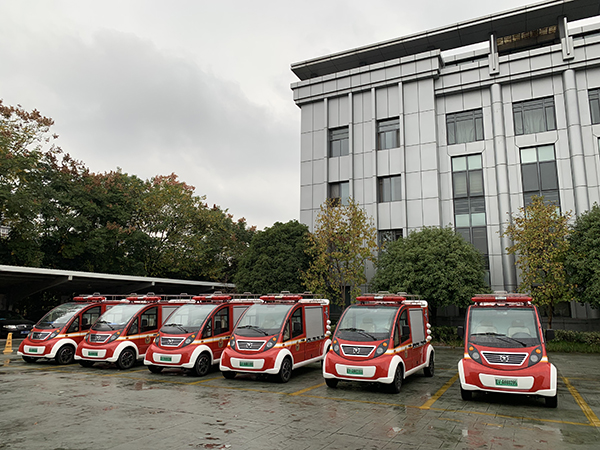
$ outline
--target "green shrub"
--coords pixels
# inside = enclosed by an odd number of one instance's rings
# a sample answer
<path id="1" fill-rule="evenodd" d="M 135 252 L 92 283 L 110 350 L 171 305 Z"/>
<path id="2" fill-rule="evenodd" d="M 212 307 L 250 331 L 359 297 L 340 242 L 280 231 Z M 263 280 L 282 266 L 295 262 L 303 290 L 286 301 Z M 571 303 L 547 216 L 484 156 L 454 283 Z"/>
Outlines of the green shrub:
<path id="1" fill-rule="evenodd" d="M 451 326 L 432 326 L 431 331 L 432 329 L 432 342 L 447 345 L 458 346 L 462 346 L 462 341 L 457 333 L 457 327 Z"/>
<path id="2" fill-rule="evenodd" d="M 600 332 L 586 332 L 567 330 L 555 330 L 555 341 L 558 341 L 574 343 L 580 343 L 588 345 L 600 345 Z"/>

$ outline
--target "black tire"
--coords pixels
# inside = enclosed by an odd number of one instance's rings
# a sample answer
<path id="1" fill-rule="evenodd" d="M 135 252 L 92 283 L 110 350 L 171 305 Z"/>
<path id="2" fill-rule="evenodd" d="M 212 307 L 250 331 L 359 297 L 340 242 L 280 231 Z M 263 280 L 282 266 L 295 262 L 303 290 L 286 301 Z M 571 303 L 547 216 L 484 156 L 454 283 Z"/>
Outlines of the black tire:
<path id="1" fill-rule="evenodd" d="M 148 368 L 151 373 L 157 374 L 161 373 L 163 368 L 159 366 L 153 365 L 147 365 Z"/>
<path id="2" fill-rule="evenodd" d="M 56 363 L 60 365 L 66 365 L 74 363 L 75 349 L 70 345 L 65 345 L 59 349 L 55 357 Z"/>
<path id="3" fill-rule="evenodd" d="M 136 358 L 134 350 L 130 348 L 125 348 L 121 353 L 118 358 L 116 362 L 117 367 L 121 370 L 126 370 L 132 368 L 136 362 Z"/>
<path id="4" fill-rule="evenodd" d="M 82 367 L 87 368 L 93 367 L 94 363 L 95 363 L 94 361 L 84 360 L 79 360 L 79 363 Z"/>
<path id="5" fill-rule="evenodd" d="M 211 366 L 210 361 L 210 357 L 207 353 L 203 353 L 198 356 L 196 361 L 192 370 L 195 376 L 202 377 L 206 375 L 209 371 Z"/>
<path id="6" fill-rule="evenodd" d="M 466 390 L 461 387 L 460 389 L 462 401 L 468 401 L 472 399 L 472 396 L 473 392 L 468 390 Z"/>
<path id="7" fill-rule="evenodd" d="M 284 358 L 281 364 L 280 370 L 278 374 L 277 375 L 277 381 L 283 383 L 287 383 L 291 377 L 292 371 L 292 362 L 289 356 Z"/>
<path id="8" fill-rule="evenodd" d="M 32 357 L 23 355 L 22 358 L 25 362 L 30 363 L 36 363 L 39 358 Z"/>
<path id="9" fill-rule="evenodd" d="M 398 364 L 393 381 L 389 384 L 387 386 L 387 390 L 389 393 L 396 394 L 400 392 L 403 380 L 403 368 L 401 364 Z"/>
<path id="10" fill-rule="evenodd" d="M 339 382 L 339 380 L 334 378 L 328 378 L 326 379 L 325 380 L 326 384 L 329 388 L 333 388 L 333 389 L 337 388 L 337 386 Z"/>
<path id="11" fill-rule="evenodd" d="M 236 375 L 236 372 L 232 371 L 223 371 L 222 373 L 224 377 L 224 378 L 229 379 L 234 379 Z"/>
<path id="12" fill-rule="evenodd" d="M 435 370 L 434 353 L 432 352 L 430 356 L 430 358 L 428 366 L 424 368 L 424 375 L 427 377 L 433 377 L 435 372 Z"/>
<path id="13" fill-rule="evenodd" d="M 557 408 L 558 402 L 558 397 L 556 393 L 553 397 L 545 397 L 545 406 L 548 408 Z"/>

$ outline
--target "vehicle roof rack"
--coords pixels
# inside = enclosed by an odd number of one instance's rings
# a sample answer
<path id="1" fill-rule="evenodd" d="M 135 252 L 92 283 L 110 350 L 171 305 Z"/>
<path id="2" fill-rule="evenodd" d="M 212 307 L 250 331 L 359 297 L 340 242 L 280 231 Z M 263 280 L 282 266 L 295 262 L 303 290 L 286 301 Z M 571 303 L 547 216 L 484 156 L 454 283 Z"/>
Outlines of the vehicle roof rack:
<path id="1" fill-rule="evenodd" d="M 381 292 L 370 294 L 366 294 L 356 297 L 356 302 L 360 304 L 399 304 L 414 305 L 423 307 L 427 307 L 428 305 L 427 301 L 423 300 L 422 301 L 418 295 L 413 295 L 403 292 L 399 292 L 395 294 L 392 294 L 387 291 L 379 291 Z"/>
<path id="2" fill-rule="evenodd" d="M 160 301 L 162 297 L 153 293 L 155 292 L 148 292 L 147 294 L 143 295 L 132 294 L 121 301 L 125 302 L 136 303 L 136 302 L 143 303 L 154 303 Z"/>
<path id="3" fill-rule="evenodd" d="M 264 295 L 259 298 L 266 302 L 291 302 L 295 303 L 303 299 L 303 295 L 299 294 L 292 294 L 288 291 L 283 291 L 278 294 L 274 294 Z"/>

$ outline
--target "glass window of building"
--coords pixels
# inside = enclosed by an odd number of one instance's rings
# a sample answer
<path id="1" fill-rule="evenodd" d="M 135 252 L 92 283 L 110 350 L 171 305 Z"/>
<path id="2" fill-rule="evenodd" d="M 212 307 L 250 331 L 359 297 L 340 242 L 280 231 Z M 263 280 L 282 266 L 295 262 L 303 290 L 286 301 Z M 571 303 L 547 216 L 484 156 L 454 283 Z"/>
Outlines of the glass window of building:
<path id="1" fill-rule="evenodd" d="M 588 92 L 589 97 L 590 107 L 591 118 L 592 124 L 600 124 L 600 89 L 593 89 Z"/>
<path id="2" fill-rule="evenodd" d="M 378 179 L 378 203 L 397 201 L 401 200 L 401 175 L 396 176 L 380 177 Z"/>
<path id="3" fill-rule="evenodd" d="M 345 127 L 339 128 L 329 130 L 329 157 L 335 157 L 344 156 L 349 154 L 349 127 Z"/>
<path id="4" fill-rule="evenodd" d="M 520 149 L 524 202 L 525 206 L 530 205 L 532 196 L 543 196 L 546 201 L 554 203 L 560 208 L 557 168 L 554 149 L 554 145 L 546 145 L 537 147 Z"/>
<path id="5" fill-rule="evenodd" d="M 513 112 L 515 132 L 516 135 L 521 135 L 556 130 L 556 124 L 554 104 L 554 97 L 548 97 L 546 98 L 514 103 L 513 106 Z"/>
<path id="6" fill-rule="evenodd" d="M 482 140 L 484 139 L 483 128 L 483 117 L 481 108 L 476 110 L 450 114 L 446 115 L 447 127 L 447 140 L 449 145 L 471 142 Z"/>
<path id="7" fill-rule="evenodd" d="M 478 249 L 484 257 L 486 270 L 489 270 L 487 231 L 483 177 L 482 156 L 480 154 L 466 156 L 452 157 L 452 170 L 454 213 L 455 226 L 456 232 Z"/>
<path id="8" fill-rule="evenodd" d="M 402 229 L 391 229 L 389 230 L 380 230 L 378 233 L 378 244 L 380 249 L 384 249 L 386 245 L 395 241 L 403 237 L 403 233 Z"/>
<path id="9" fill-rule="evenodd" d="M 382 120 L 378 121 L 377 126 L 377 148 L 381 150 L 382 149 L 386 149 L 395 148 L 399 147 L 399 129 L 400 127 L 399 118 L 390 119 Z"/>
<path id="10" fill-rule="evenodd" d="M 329 186 L 329 198 L 335 206 L 344 205 L 348 205 L 349 193 L 349 182 L 348 181 L 344 182 L 330 183 Z"/>

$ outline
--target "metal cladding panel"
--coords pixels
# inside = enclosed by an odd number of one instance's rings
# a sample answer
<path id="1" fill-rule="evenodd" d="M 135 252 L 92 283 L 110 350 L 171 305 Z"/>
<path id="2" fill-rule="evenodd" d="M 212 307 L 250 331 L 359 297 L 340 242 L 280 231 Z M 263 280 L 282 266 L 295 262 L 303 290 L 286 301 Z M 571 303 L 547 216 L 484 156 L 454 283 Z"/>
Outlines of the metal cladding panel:
<path id="1" fill-rule="evenodd" d="M 324 331 L 323 316 L 322 307 L 318 306 L 307 306 L 305 309 L 306 333 L 306 338 L 309 339 L 320 336 L 324 336 Z"/>

